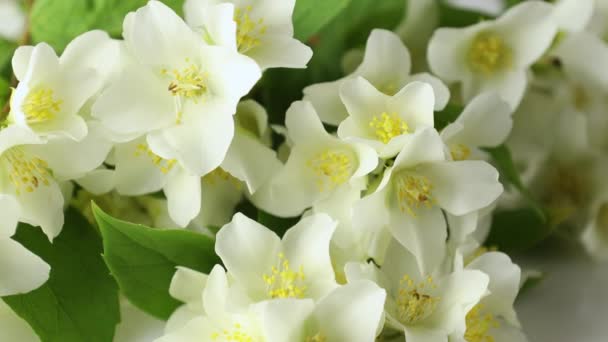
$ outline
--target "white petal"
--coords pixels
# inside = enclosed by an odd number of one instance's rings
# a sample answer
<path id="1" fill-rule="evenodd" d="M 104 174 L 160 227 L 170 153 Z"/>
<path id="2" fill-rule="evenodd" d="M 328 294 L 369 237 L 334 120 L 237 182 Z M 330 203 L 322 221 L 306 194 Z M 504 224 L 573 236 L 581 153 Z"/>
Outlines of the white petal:
<path id="1" fill-rule="evenodd" d="M 20 202 L 21 212 L 20 221 L 36 226 L 40 226 L 43 231 L 51 241 L 59 234 L 63 226 L 64 220 L 63 209 L 64 199 L 61 191 L 57 183 L 49 179 L 49 185 L 42 184 L 32 192 L 22 191 L 20 195 L 15 198 Z"/>
<path id="2" fill-rule="evenodd" d="M 403 117 L 407 118 L 407 124 L 414 126 L 412 129 L 426 126 L 430 127 L 434 127 L 434 109 L 435 101 L 433 89 L 429 84 L 421 82 L 415 81 L 408 84 L 404 87 L 393 97 L 388 102 L 389 110 L 401 113 Z"/>
<path id="3" fill-rule="evenodd" d="M 213 317 L 215 316 L 219 317 L 227 310 L 226 305 L 229 293 L 227 276 L 225 270 L 220 265 L 216 265 L 212 270 L 208 276 L 202 297 L 204 307 L 206 315 Z"/>
<path id="4" fill-rule="evenodd" d="M 306 68 L 307 63 L 309 62 L 313 54 L 312 49 L 296 39 L 285 35 L 281 34 L 268 34 L 264 35 L 259 46 L 248 51 L 246 54 L 255 60 L 263 70 L 270 68 Z"/>
<path id="5" fill-rule="evenodd" d="M 104 169 L 99 169 L 91 171 L 84 176 L 75 180 L 76 184 L 77 183 L 89 192 L 95 195 L 99 195 L 107 193 L 111 191 L 115 187 L 114 170 Z"/>
<path id="6" fill-rule="evenodd" d="M 34 46 L 20 46 L 15 51 L 12 59 L 12 63 L 13 71 L 18 81 L 19 80 L 23 80 L 28 70 L 30 63 L 32 54 L 34 50 Z"/>
<path id="7" fill-rule="evenodd" d="M 381 29 L 374 29 L 370 34 L 366 44 L 364 60 L 355 73 L 364 77 L 376 86 L 380 86 L 392 83 L 400 87 L 403 80 L 407 79 L 411 69 L 411 60 L 409 52 L 399 37 L 394 33 L 390 31 Z"/>
<path id="8" fill-rule="evenodd" d="M 503 37 L 507 46 L 511 48 L 513 55 L 513 64 L 519 69 L 523 69 L 528 67 L 543 55 L 552 42 L 557 31 L 557 27 L 555 21 L 552 16 L 553 12 L 553 5 L 538 1 L 531 1 L 529 2 L 523 2 L 513 7 L 503 14 L 496 22 L 495 30 Z"/>
<path id="9" fill-rule="evenodd" d="M 528 81 L 527 76 L 525 71 L 512 71 L 493 78 L 479 78 L 472 76 L 465 78 L 462 85 L 462 96 L 466 101 L 470 101 L 479 94 L 486 92 L 496 92 L 505 101 L 510 105 L 512 110 L 516 109 L 521 101 L 526 90 Z"/>
<path id="10" fill-rule="evenodd" d="M 428 209 L 424 207 L 414 211 L 416 216 L 401 212 L 398 208 L 391 208 L 389 228 L 393 236 L 416 257 L 420 269 L 423 274 L 429 274 L 440 264 L 443 259 L 446 247 L 445 246 L 447 235 L 447 225 L 444 216 L 439 208 L 435 207 Z"/>
<path id="11" fill-rule="evenodd" d="M 114 155 L 116 164 L 114 177 L 117 191 L 121 194 L 131 196 L 141 195 L 156 192 L 162 189 L 166 182 L 166 177 L 156 165 L 146 151 L 138 151 L 138 145 L 142 143 L 144 139 L 140 139 L 125 144 L 121 144 L 116 146 Z"/>
<path id="12" fill-rule="evenodd" d="M 322 121 L 329 124 L 337 126 L 348 116 L 348 112 L 342 103 L 339 93 L 343 80 L 321 83 L 311 85 L 303 89 L 304 96 L 304 100 L 312 103 Z"/>
<path id="13" fill-rule="evenodd" d="M 520 267 L 513 263 L 506 254 L 497 252 L 490 252 L 482 255 L 471 262 L 466 269 L 476 269 L 481 271 L 489 276 L 489 284 L 488 289 L 491 294 L 483 299 L 484 307 L 493 313 L 501 316 L 506 319 L 512 324 L 517 324 L 517 318 L 513 306 L 518 293 L 521 275 L 521 271 Z"/>
<path id="14" fill-rule="evenodd" d="M 287 111 L 286 116 L 286 126 L 289 136 L 296 146 L 299 145 L 309 145 L 319 141 L 319 139 L 325 139 L 329 136 L 318 117 L 316 112 L 311 103 L 304 101 L 297 101 L 292 104 Z"/>
<path id="15" fill-rule="evenodd" d="M 68 71 L 80 68 L 87 68 L 96 70 L 100 77 L 106 79 L 120 61 L 121 49 L 120 41 L 111 39 L 109 35 L 105 32 L 100 30 L 94 30 L 82 34 L 70 42 L 65 49 L 60 58 L 60 62 L 64 69 Z"/>
<path id="16" fill-rule="evenodd" d="M 311 300 L 299 300 L 281 299 L 279 300 L 267 301 L 255 305 L 253 310 L 258 313 L 261 321 L 262 334 L 265 338 L 264 341 L 270 342 L 299 341 L 303 340 L 303 334 L 306 320 L 310 315 L 314 308 L 314 302 Z"/>
<path id="17" fill-rule="evenodd" d="M 371 281 L 361 280 L 346 285 L 336 289 L 318 303 L 315 309 L 315 316 L 321 327 L 321 330 L 329 341 L 367 342 L 374 340 L 381 321 L 386 296 L 386 292 Z"/>
<path id="18" fill-rule="evenodd" d="M 478 31 L 482 29 L 483 25 L 477 24 L 466 29 L 450 28 L 440 28 L 435 31 L 429 43 L 427 55 L 430 68 L 434 73 L 447 82 L 451 82 L 460 80 L 464 78 L 468 69 L 464 62 L 467 51 L 470 41 Z"/>
<path id="19" fill-rule="evenodd" d="M 434 109 L 436 111 L 440 111 L 444 109 L 448 102 L 450 98 L 450 91 L 448 87 L 438 78 L 428 73 L 419 73 L 413 75 L 409 77 L 408 81 L 412 82 L 417 81 L 428 83 L 433 88 L 434 98 L 435 98 Z"/>
<path id="20" fill-rule="evenodd" d="M 199 304 L 201 301 L 203 291 L 207 282 L 208 276 L 197 271 L 184 267 L 178 267 L 172 278 L 169 290 L 171 296 L 187 304 Z"/>
<path id="21" fill-rule="evenodd" d="M 428 128 L 418 131 L 411 135 L 411 139 L 408 139 L 395 161 L 394 166 L 395 171 L 400 169 L 413 167 L 420 164 L 445 160 L 444 147 L 442 140 L 436 130 L 432 128 Z"/>
<path id="22" fill-rule="evenodd" d="M 272 149 L 266 146 L 257 139 L 237 130 L 234 138 L 231 143 L 230 147 L 222 164 L 222 168 L 237 178 L 244 181 L 247 185 L 249 192 L 254 193 L 263 184 L 274 176 L 283 166 Z"/>
<path id="23" fill-rule="evenodd" d="M 589 82 L 593 82 L 603 87 L 603 89 L 608 89 L 608 66 L 605 66 L 608 61 L 608 48 L 605 43 L 601 38 L 586 32 L 569 34 L 564 41 L 558 46 L 554 53 L 561 61 L 564 67 L 565 73 L 572 79 L 585 84 Z M 588 63 L 591 59 L 595 63 Z"/>
<path id="24" fill-rule="evenodd" d="M 10 195 L 0 194 L 0 208 L 3 208 L 0 212 L 0 239 L 5 239 L 11 237 L 15 233 L 19 219 L 20 211 L 19 205 L 16 199 Z"/>
<path id="25" fill-rule="evenodd" d="M 234 20 L 234 5 L 231 3 L 223 3 L 215 4 L 207 1 L 187 0 L 184 5 L 184 13 L 186 21 L 196 31 L 201 31 L 207 33 L 211 39 L 213 44 L 226 47 L 233 51 L 237 51 L 237 26 Z"/>
<path id="26" fill-rule="evenodd" d="M 45 283 L 49 277 L 50 267 L 40 258 L 12 239 L 0 238 L 0 296 L 4 296 L 29 292 L 39 287 Z"/>
<path id="27" fill-rule="evenodd" d="M 329 252 L 330 241 L 338 222 L 332 220 L 327 214 L 315 214 L 310 216 L 302 218 L 297 224 L 288 230 L 283 239 L 282 247 L 286 258 L 294 269 L 298 270 L 301 266 L 309 284 L 306 290 L 307 297 L 316 299 L 320 298 L 330 291 L 336 286 L 333 269 Z"/>
<path id="28" fill-rule="evenodd" d="M 386 109 L 386 105 L 390 98 L 378 90 L 367 80 L 362 77 L 357 77 L 343 82 L 340 91 L 340 96 L 348 112 L 349 116 L 353 118 L 356 123 L 364 127 L 367 126 L 374 116 L 381 114 Z"/>
<path id="29" fill-rule="evenodd" d="M 203 178 L 202 185 L 202 205 L 200 215 L 191 223 L 196 225 L 200 228 L 211 226 L 220 227 L 227 223 L 231 220 L 237 205 L 241 200 L 243 196 L 243 191 L 241 183 L 235 183 L 235 179 L 224 179 L 220 177 L 215 177 L 211 174 L 212 180 Z"/>
<path id="30" fill-rule="evenodd" d="M 560 0 L 555 3 L 554 8 L 553 15 L 558 24 L 559 30 L 572 31 L 583 31 L 591 19 L 594 9 L 594 0 Z"/>
<path id="31" fill-rule="evenodd" d="M 216 236 L 216 252 L 222 260 L 228 272 L 239 282 L 248 289 L 253 298 L 266 298 L 266 285 L 262 276 L 271 272 L 271 267 L 274 266 L 279 254 L 281 245 L 279 237 L 267 228 L 237 212 L 231 222 L 223 227 Z"/>
<path id="32" fill-rule="evenodd" d="M 458 162 L 442 162 L 424 165 L 420 167 L 420 171 L 427 176 L 433 185 L 432 193 L 437 202 L 440 207 L 457 216 L 466 214 L 490 205 L 502 193 L 503 189 L 501 184 L 498 180 L 498 171 L 489 164 L 483 161 L 462 161 Z"/>
<path id="33" fill-rule="evenodd" d="M 6 304 L 2 301 L 0 301 L 0 331 L 2 331 L 2 337 L 8 341 L 31 342 L 40 342 L 39 338 L 29 324 L 20 317 Z"/>
<path id="34" fill-rule="evenodd" d="M 172 220 L 180 226 L 184 227 L 199 214 L 201 206 L 201 181 L 200 176 L 192 174 L 178 166 L 168 175 L 166 184 L 163 189 L 168 201 L 168 209 Z"/>

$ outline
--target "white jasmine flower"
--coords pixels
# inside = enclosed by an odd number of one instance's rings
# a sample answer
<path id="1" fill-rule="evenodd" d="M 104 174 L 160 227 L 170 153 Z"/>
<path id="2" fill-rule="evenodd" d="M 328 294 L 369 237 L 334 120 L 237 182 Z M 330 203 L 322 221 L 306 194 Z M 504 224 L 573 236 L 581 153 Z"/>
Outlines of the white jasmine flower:
<path id="1" fill-rule="evenodd" d="M 274 178 L 254 195 L 253 202 L 259 207 L 270 213 L 285 217 L 298 215 L 318 201 L 328 197 L 342 186 L 349 186 L 353 182 L 367 175 L 376 168 L 378 160 L 376 152 L 370 147 L 361 143 L 341 140 L 331 135 L 326 132 L 314 109 L 309 102 L 294 102 L 287 112 L 286 122 L 289 138 L 293 143 L 291 153 L 287 162 L 283 168 Z"/>
<path id="2" fill-rule="evenodd" d="M 481 161 L 451 161 L 446 159 L 444 146 L 437 132 L 433 129 L 425 129 L 413 134 L 397 157 L 393 166 L 385 171 L 383 178 L 375 193 L 364 198 L 356 204 L 354 220 L 363 227 L 372 227 L 381 228 L 387 225 L 393 236 L 418 258 L 423 271 L 430 269 L 443 259 L 444 246 L 447 236 L 447 225 L 442 210 L 457 216 L 465 215 L 489 205 L 501 194 L 503 189 L 498 180 L 498 172 L 488 163 Z"/>
<path id="3" fill-rule="evenodd" d="M 237 212 L 232 222 L 223 227 L 216 236 L 216 251 L 222 260 L 228 272 L 238 286 L 244 289 L 250 299 L 254 302 L 277 298 L 310 298 L 318 300 L 337 286 L 329 254 L 330 239 L 337 224 L 328 215 L 316 214 L 304 218 L 287 232 L 282 241 L 274 232 Z"/>
<path id="4" fill-rule="evenodd" d="M 88 132 L 87 125 L 79 113 L 87 101 L 99 91 L 105 80 L 106 75 L 101 74 L 91 60 L 99 58 L 110 64 L 119 56 L 119 44 L 111 40 L 107 33 L 100 31 L 91 31 L 79 36 L 67 46 L 62 56 L 58 57 L 50 46 L 44 43 L 34 46 L 22 46 L 16 51 L 12 62 L 16 77 L 20 81 L 11 98 L 11 110 L 7 123 L 21 125 L 44 137 L 65 137 L 78 141 L 84 139 Z"/>
<path id="5" fill-rule="evenodd" d="M 11 195 L 0 194 L 0 206 L 2 209 L 0 215 L 0 296 L 6 296 L 29 292 L 43 285 L 48 279 L 50 270 L 50 266 L 40 258 L 28 250 L 19 243 L 10 238 L 15 232 L 20 214 L 19 202 Z M 3 330 L 3 337 L 7 332 Z"/>
<path id="6" fill-rule="evenodd" d="M 282 341 L 299 340 L 303 333 L 304 322 L 314 307 L 313 300 L 302 300 L 286 299 L 267 301 L 238 308 L 230 306 L 230 295 L 228 279 L 224 270 L 218 265 L 212 271 L 207 279 L 202 296 L 203 315 L 196 316 L 171 330 L 164 336 L 154 341 L 165 342 L 234 341 Z"/>
<path id="7" fill-rule="evenodd" d="M 0 130 L 0 193 L 13 196 L 18 203 L 20 208 L 19 221 L 41 227 L 50 240 L 58 235 L 63 225 L 63 205 L 64 201 L 62 193 L 53 175 L 53 171 L 49 167 L 42 140 L 33 132 L 18 125 L 13 125 Z M 66 164 L 66 168 L 71 166 Z"/>
<path id="8" fill-rule="evenodd" d="M 206 45 L 173 11 L 159 1 L 150 1 L 146 6 L 130 14 L 125 18 L 123 34 L 126 47 L 133 58 L 132 62 L 99 98 L 92 108 L 93 115 L 112 131 L 119 135 L 136 136 L 150 133 L 148 140 L 150 147 L 155 153 L 178 160 L 194 174 L 204 175 L 220 165 L 232 140 L 234 127 L 232 115 L 240 98 L 246 94 L 260 77 L 260 70 L 253 60 L 223 47 Z"/>
<path id="9" fill-rule="evenodd" d="M 388 250 L 384 264 L 378 269 L 373 263 L 367 264 L 347 264 L 346 271 L 348 280 L 367 279 L 374 281 L 381 287 L 387 290 L 387 297 L 385 307 L 386 325 L 405 332 L 405 338 L 408 342 L 427 341 L 445 341 L 451 333 L 464 330 L 466 313 L 470 311 L 485 293 L 488 285 L 488 276 L 478 270 L 457 270 L 453 272 L 444 272 L 439 269 L 430 270 L 425 272 L 420 269 L 414 256 L 393 240 Z"/>
<path id="10" fill-rule="evenodd" d="M 513 121 L 511 117 L 512 110 L 508 104 L 504 101 L 495 93 L 482 93 L 471 100 L 457 119 L 442 130 L 441 136 L 448 149 L 453 160 L 484 159 L 484 152 L 479 149 L 484 148 L 496 147 L 504 143 L 508 136 L 513 125 Z"/>
<path id="11" fill-rule="evenodd" d="M 202 38 L 211 44 L 224 46 L 237 51 L 254 59 L 262 69 L 282 67 L 287 68 L 305 68 L 312 55 L 312 50 L 307 46 L 293 38 L 292 16 L 296 1 L 290 0 L 187 0 L 184 6 L 184 10 L 186 21 L 189 25 L 199 32 Z"/>
<path id="12" fill-rule="evenodd" d="M 466 331 L 454 333 L 449 337 L 449 342 L 483 342 L 487 341 L 504 342 L 527 342 L 526 337 L 522 331 L 513 306 L 520 287 L 521 269 L 513 263 L 507 255 L 497 252 L 488 252 L 474 259 L 466 266 L 465 270 L 477 270 L 485 273 L 489 276 L 488 292 L 466 315 Z"/>
<path id="13" fill-rule="evenodd" d="M 353 141 L 359 141 L 373 147 L 381 158 L 391 158 L 398 154 L 406 141 L 411 137 L 411 133 L 422 128 L 434 126 L 434 115 L 433 111 L 434 101 L 433 90 L 431 86 L 425 83 L 415 81 L 406 85 L 395 96 L 388 96 L 378 90 L 364 78 L 358 77 L 350 80 L 344 81 L 340 93 L 343 102 L 348 111 L 349 115 L 338 127 L 338 136 L 343 139 L 352 138 Z"/>
<path id="14" fill-rule="evenodd" d="M 182 166 L 180 162 L 174 159 L 164 158 L 153 152 L 143 137 L 127 143 L 119 144 L 115 147 L 115 169 L 114 180 L 117 191 L 122 195 L 135 196 L 148 194 L 163 190 L 167 198 L 169 213 L 174 222 L 183 228 L 193 219 L 198 215 L 201 207 L 201 185 L 200 176 L 192 173 Z"/>
<path id="15" fill-rule="evenodd" d="M 556 32 L 556 26 L 551 5 L 538 1 L 526 1 L 511 8 L 496 20 L 486 21 L 464 28 L 442 28 L 437 30 L 431 39 L 428 49 L 428 57 L 431 70 L 444 80 L 450 82 L 462 81 L 462 98 L 467 102 L 480 93 L 487 91 L 495 91 L 514 108 L 519 104 L 527 85 L 526 71 L 536 60 L 540 58 L 552 42 Z"/>
<path id="16" fill-rule="evenodd" d="M 21 8 L 17 0 L 0 0 L 0 37 L 13 41 L 18 41 L 22 36 L 25 30 L 25 25 L 26 21 L 25 14 Z"/>
<path id="17" fill-rule="evenodd" d="M 582 31 L 586 28 L 590 21 L 593 13 L 595 0 L 559 0 L 554 3 L 554 12 L 553 14 L 558 26 L 559 31 L 573 32 Z"/>
<path id="18" fill-rule="evenodd" d="M 435 101 L 434 106 L 436 110 L 441 110 L 446 105 L 449 98 L 449 90 L 440 80 L 426 73 L 410 75 L 411 63 L 409 52 L 397 35 L 389 31 L 377 29 L 372 31 L 368 39 L 364 58 L 362 63 L 353 73 L 337 81 L 312 85 L 304 89 L 304 100 L 310 101 L 318 112 L 322 121 L 334 125 L 340 124 L 348 115 L 347 110 L 340 100 L 340 89 L 345 80 L 362 76 L 377 89 L 389 96 L 395 95 L 407 84 L 414 81 L 422 81 L 430 84 L 433 88 L 435 95 Z"/>

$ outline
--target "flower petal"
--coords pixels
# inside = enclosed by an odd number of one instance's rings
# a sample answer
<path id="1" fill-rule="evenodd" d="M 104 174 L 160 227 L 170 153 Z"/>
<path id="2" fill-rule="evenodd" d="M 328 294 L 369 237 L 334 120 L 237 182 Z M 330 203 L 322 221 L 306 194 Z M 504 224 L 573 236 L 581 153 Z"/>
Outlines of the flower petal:
<path id="1" fill-rule="evenodd" d="M 0 283 L 0 296 L 4 296 L 30 292 L 44 284 L 48 279 L 50 270 L 50 266 L 40 258 L 28 250 L 19 243 L 11 239 L 0 238 L 0 273 L 2 276 Z"/>

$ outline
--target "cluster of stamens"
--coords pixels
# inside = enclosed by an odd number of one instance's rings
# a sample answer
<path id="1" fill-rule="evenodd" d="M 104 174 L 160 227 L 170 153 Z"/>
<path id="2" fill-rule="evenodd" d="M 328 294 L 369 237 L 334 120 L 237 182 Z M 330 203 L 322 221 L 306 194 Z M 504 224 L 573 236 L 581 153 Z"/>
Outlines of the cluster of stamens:
<path id="1" fill-rule="evenodd" d="M 167 174 L 174 167 L 176 163 L 176 159 L 165 159 L 157 155 L 145 144 L 138 144 L 136 148 L 135 155 L 137 157 L 143 156 L 147 156 L 151 160 L 154 165 L 158 167 L 163 174 Z"/>
<path id="2" fill-rule="evenodd" d="M 308 165 L 313 171 L 317 177 L 317 184 L 320 191 L 324 191 L 333 189 L 349 180 L 353 169 L 352 158 L 349 154 L 339 151 L 325 150 L 317 155 L 307 163 Z"/>
<path id="3" fill-rule="evenodd" d="M 255 340 L 250 335 L 244 332 L 242 327 L 239 323 L 235 323 L 232 329 L 224 329 L 218 332 L 213 332 L 211 335 L 211 340 L 221 342 L 252 342 Z"/>
<path id="4" fill-rule="evenodd" d="M 250 5 L 243 9 L 241 8 L 235 8 L 234 19 L 237 25 L 237 47 L 239 52 L 243 54 L 252 49 L 260 45 L 261 43 L 260 37 L 266 33 L 267 27 L 264 23 L 263 17 L 257 20 L 251 18 L 250 15 L 252 8 Z"/>
<path id="5" fill-rule="evenodd" d="M 176 123 L 181 123 L 182 117 L 182 100 L 185 99 L 190 100 L 196 103 L 204 97 L 208 90 L 207 84 L 208 74 L 206 71 L 201 70 L 200 66 L 191 62 L 190 58 L 186 58 L 185 61 L 187 66 L 180 70 L 176 69 L 171 70 L 163 69 L 161 71 L 161 75 L 172 79 L 169 84 L 168 91 L 175 97 L 176 115 Z"/>
<path id="6" fill-rule="evenodd" d="M 400 286 L 396 302 L 397 306 L 398 320 L 405 324 L 413 324 L 421 321 L 429 317 L 435 310 L 441 298 L 428 294 L 436 288 L 432 277 L 428 276 L 425 280 L 416 284 L 408 275 L 404 275 L 400 282 Z"/>
<path id="7" fill-rule="evenodd" d="M 512 53 L 509 47 L 505 45 L 503 39 L 497 34 L 490 32 L 481 32 L 474 38 L 468 53 L 468 59 L 469 65 L 473 71 L 479 72 L 485 75 L 490 75 L 496 72 L 509 67 L 512 63 Z"/>
<path id="8" fill-rule="evenodd" d="M 430 208 L 433 206 L 434 202 L 431 193 L 433 187 L 430 181 L 427 177 L 423 176 L 405 173 L 397 176 L 395 182 L 396 182 L 395 189 L 400 210 L 413 216 L 417 216 L 415 210 L 423 206 Z"/>
<path id="9" fill-rule="evenodd" d="M 458 143 L 457 144 L 453 144 L 449 146 L 451 156 L 454 161 L 459 161 L 466 160 L 470 157 L 471 153 L 470 149 L 467 145 Z"/>
<path id="10" fill-rule="evenodd" d="M 304 271 L 301 265 L 297 271 L 295 271 L 290 268 L 290 264 L 283 253 L 279 253 L 279 267 L 272 266 L 270 275 L 264 274 L 263 279 L 267 285 L 268 291 L 268 296 L 273 299 L 278 298 L 305 298 L 306 286 L 304 285 L 305 277 Z"/>
<path id="11" fill-rule="evenodd" d="M 27 156 L 23 150 L 19 148 L 12 148 L 4 153 L 0 159 L 0 166 L 4 168 L 8 169 L 8 178 L 15 188 L 15 192 L 18 196 L 24 191 L 29 193 L 33 192 L 42 185 L 48 186 L 50 184 L 49 179 L 51 175 L 48 168 L 48 164 L 43 160 L 34 156 Z"/>
<path id="12" fill-rule="evenodd" d="M 379 140 L 386 144 L 395 137 L 409 132 L 409 127 L 407 123 L 403 120 L 395 113 L 388 113 L 384 112 L 379 115 L 374 116 L 370 122 L 369 121 L 369 126 L 374 129 L 374 133 Z"/>
<path id="13" fill-rule="evenodd" d="M 61 109 L 62 102 L 64 101 L 55 99 L 53 90 L 48 88 L 42 88 L 32 91 L 27 95 L 21 109 L 25 115 L 28 124 L 39 124 L 54 119 Z"/>
<path id="14" fill-rule="evenodd" d="M 482 314 L 483 306 L 479 304 L 470 310 L 466 316 L 466 325 L 465 340 L 469 342 L 495 342 L 495 338 L 488 334 L 491 329 L 499 327 L 499 324 L 493 315 L 488 313 L 486 314 Z"/>

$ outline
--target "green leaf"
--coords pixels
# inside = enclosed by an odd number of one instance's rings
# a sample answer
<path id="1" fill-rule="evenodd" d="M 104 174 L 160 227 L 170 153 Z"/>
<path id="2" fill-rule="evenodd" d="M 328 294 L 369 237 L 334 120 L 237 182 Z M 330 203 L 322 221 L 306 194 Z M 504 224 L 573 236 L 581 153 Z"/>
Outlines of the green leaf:
<path id="1" fill-rule="evenodd" d="M 11 60 L 15 50 L 18 46 L 14 43 L 6 40 L 0 39 L 0 75 L 4 75 L 9 76 L 9 73 L 6 72 L 10 67 Z"/>
<path id="2" fill-rule="evenodd" d="M 1 112 L 9 98 L 10 92 L 10 85 L 8 81 L 1 77 L 0 78 L 0 120 L 2 117 L 3 113 L 1 113 Z"/>
<path id="3" fill-rule="evenodd" d="M 534 208 L 520 208 L 509 210 L 499 210 L 494 213 L 492 225 L 488 238 L 485 244 L 488 246 L 497 247 L 501 250 L 511 252 L 528 250 L 551 235 L 553 229 L 538 213 Z"/>
<path id="4" fill-rule="evenodd" d="M 326 25 L 348 5 L 351 0 L 298 0 L 295 7 L 293 17 L 295 37 L 304 41 L 308 39 Z"/>
<path id="5" fill-rule="evenodd" d="M 532 195 L 523 183 L 520 177 L 520 175 L 513 161 L 511 153 L 506 145 L 502 145 L 495 148 L 491 148 L 485 149 L 492 157 L 494 164 L 497 168 L 506 186 L 514 186 L 526 200 L 531 208 L 535 210 L 540 219 L 545 223 L 547 220 L 547 216 L 542 206 Z"/>
<path id="6" fill-rule="evenodd" d="M 214 241 L 208 237 L 188 230 L 166 230 L 156 229 L 119 220 L 108 215 L 93 204 L 93 211 L 103 237 L 104 253 L 104 258 L 113 275 L 116 279 L 123 294 L 136 306 L 152 315 L 161 319 L 167 319 L 181 303 L 169 295 L 169 286 L 177 266 L 184 266 L 208 274 L 214 265 L 221 262 L 214 251 Z"/>
<path id="7" fill-rule="evenodd" d="M 51 265 L 50 279 L 42 287 L 27 294 L 6 297 L 2 298 L 16 313 L 27 321 L 39 336 L 43 342 L 112 342 L 115 328 L 120 319 L 118 289 L 101 257 L 102 247 L 99 236 L 87 221 L 74 209 L 69 209 L 66 215 L 66 222 L 60 235 L 51 244 L 40 229 L 21 224 L 14 239 L 39 256 Z"/>
<path id="8" fill-rule="evenodd" d="M 89 30 L 98 29 L 105 30 L 115 37 L 119 37 L 122 31 L 123 19 L 127 13 L 145 5 L 149 0 L 82 0 L 76 1 L 36 0 L 32 8 L 30 17 L 32 38 L 35 43 L 46 42 L 53 46 L 58 51 L 62 51 L 69 42 L 77 36 Z M 163 2 L 180 13 L 184 0 L 164 0 Z"/>
<path id="9" fill-rule="evenodd" d="M 435 112 L 434 116 L 434 120 L 435 128 L 439 131 L 455 121 L 463 111 L 463 107 L 458 105 L 448 104 L 443 110 L 439 112 Z"/>

